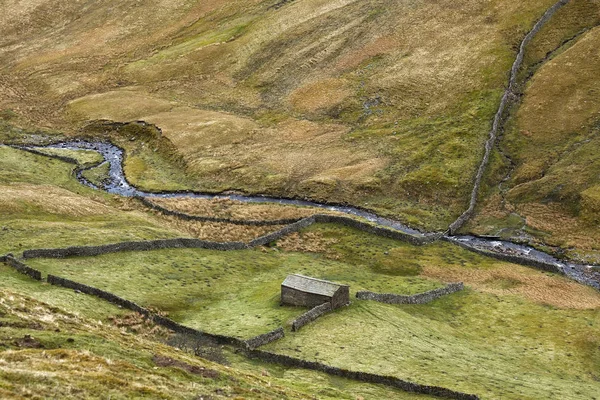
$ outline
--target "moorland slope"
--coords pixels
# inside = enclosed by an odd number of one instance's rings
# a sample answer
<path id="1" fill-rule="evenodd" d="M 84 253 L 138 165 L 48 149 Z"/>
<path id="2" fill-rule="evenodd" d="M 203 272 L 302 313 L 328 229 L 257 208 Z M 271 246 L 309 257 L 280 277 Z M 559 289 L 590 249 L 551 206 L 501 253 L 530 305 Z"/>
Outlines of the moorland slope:
<path id="1" fill-rule="evenodd" d="M 0 28 L 0 81 L 4 94 L 0 107 L 16 114 L 15 118 L 73 133 L 93 119 L 124 121 L 142 119 L 157 125 L 186 162 L 185 168 L 175 168 L 160 181 L 135 182 L 158 190 L 175 181 L 180 186 L 216 191 L 231 189 L 352 203 L 394 216 L 421 228 L 443 229 L 464 210 L 489 128 L 521 39 L 553 1 L 481 1 L 403 2 L 379 0 L 359 1 L 240 1 L 180 2 L 166 0 L 145 2 L 33 2 L 9 4 Z M 154 165 L 150 155 L 131 161 L 132 179 Z"/>
<path id="2" fill-rule="evenodd" d="M 351 204 L 369 209 L 421 229 L 443 231 L 467 208 L 476 172 L 514 60 L 524 36 L 555 0 L 394 1 L 390 0 L 114 1 L 4 1 L 0 26 L 0 142 L 27 144 L 81 137 L 110 140 L 125 150 L 124 173 L 135 186 L 150 191 L 189 189 L 208 192 L 237 191 Z M 316 224 L 261 247 L 224 252 L 197 248 L 114 253 L 96 257 L 29 260 L 33 267 L 109 291 L 199 330 L 246 339 L 282 325 L 287 336 L 264 347 L 267 351 L 357 371 L 388 374 L 398 378 L 475 394 L 487 399 L 594 398 L 600 391 L 600 293 L 565 277 L 486 257 L 441 241 L 420 247 L 333 224 Z M 427 398 L 383 387 L 248 359 L 226 347 L 206 345 L 199 357 L 165 344 L 182 344 L 176 335 L 91 296 L 33 281 L 0 264 L 0 396 L 11 398 L 52 396 L 90 398 L 109 396 L 163 398 Z M 572 0 L 559 10 L 525 48 L 525 59 L 486 171 L 474 216 L 462 230 L 530 242 L 557 254 L 589 262 L 600 262 L 600 174 L 599 145 L 600 1 Z M 0 146 L 0 254 L 43 248 L 183 237 L 222 241 L 247 241 L 280 228 L 184 219 L 151 210 L 137 200 L 94 190 L 77 182 L 72 164 L 12 147 Z M 290 322 L 305 310 L 278 305 L 279 282 L 294 271 L 351 285 L 353 296 L 358 289 L 411 295 L 462 280 L 467 290 L 421 305 L 387 305 L 358 300 L 294 334 Z M 314 212 L 309 208 L 208 199 L 156 199 L 161 207 L 198 216 L 255 220 L 304 217 Z M 42 152 L 75 158 L 82 167 L 101 162 L 95 152 L 47 149 Z M 85 178 L 101 187 L 107 173 L 107 163 L 83 172 Z"/>

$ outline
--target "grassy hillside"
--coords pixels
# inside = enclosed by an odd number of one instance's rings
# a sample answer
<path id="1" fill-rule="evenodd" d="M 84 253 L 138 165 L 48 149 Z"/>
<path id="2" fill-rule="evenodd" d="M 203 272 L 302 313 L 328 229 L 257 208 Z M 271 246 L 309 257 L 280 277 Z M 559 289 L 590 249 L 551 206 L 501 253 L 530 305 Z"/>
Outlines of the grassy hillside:
<path id="1" fill-rule="evenodd" d="M 103 301 L 68 290 L 33 282 L 5 267 L 0 266 L 2 278 L 0 285 L 0 396 L 4 399 L 41 398 L 82 398 L 214 399 L 237 398 L 260 399 L 311 399 L 316 397 L 326 399 L 355 399 L 357 395 L 367 399 L 391 398 L 404 399 L 426 399 L 430 397 L 412 395 L 374 385 L 359 384 L 339 378 L 332 379 L 322 374 L 263 364 L 259 365 L 239 360 L 237 356 L 224 350 L 221 358 L 226 364 L 235 363 L 235 367 L 220 364 L 203 359 L 165 344 L 170 334 L 165 330 L 146 323 L 137 315 L 128 313 Z"/>
<path id="2" fill-rule="evenodd" d="M 418 247 L 333 225 L 315 225 L 267 247 L 246 251 L 172 250 L 114 254 L 99 257 L 28 261 L 38 269 L 102 288 L 160 311 L 187 325 L 212 332 L 247 338 L 283 325 L 287 332 L 286 340 L 270 346 L 272 350 L 359 370 L 388 373 L 404 378 L 484 395 L 488 398 L 510 398 L 569 397 L 569 388 L 576 384 L 581 398 L 597 391 L 599 293 L 560 276 L 485 258 L 444 242 Z M 72 165 L 5 147 L 2 148 L 2 252 L 18 253 L 29 248 L 86 244 L 187 235 L 185 231 L 127 201 L 80 186 L 69 173 Z M 81 397 L 97 397 L 104 389 L 104 383 L 93 384 L 77 370 L 93 370 L 104 358 L 121 361 L 113 368 L 127 368 L 130 363 L 154 373 L 153 355 L 146 353 L 144 341 L 123 345 L 88 335 L 71 343 L 63 334 L 47 330 L 42 333 L 28 326 L 8 331 L 8 337 L 22 339 L 5 341 L 9 351 L 29 344 L 28 334 L 44 345 L 44 350 L 26 350 L 17 367 L 3 368 L 3 391 L 48 391 L 48 385 L 75 387 L 83 391 Z M 385 306 L 354 299 L 352 305 L 326 317 L 298 333 L 290 333 L 290 322 L 305 309 L 278 306 L 279 284 L 287 273 L 299 272 L 352 285 L 352 294 L 361 289 L 405 294 L 416 293 L 439 287 L 445 282 L 464 281 L 468 290 L 424 306 Z M 2 293 L 29 297 L 85 319 L 107 321 L 109 316 L 130 319 L 106 304 L 73 292 L 34 282 L 5 267 L 0 267 Z M 331 379 L 248 361 L 236 355 L 224 354 L 234 368 L 253 371 L 267 370 L 270 375 L 279 377 L 283 386 L 300 381 L 299 391 L 342 398 L 355 388 L 365 398 L 390 398 L 375 388 L 336 380 L 334 392 L 321 392 Z M 241 218 L 275 218 L 298 215 L 303 209 L 252 205 L 244 210 L 241 204 L 203 201 L 164 201 L 164 205 L 192 213 Z M 167 377 L 166 387 L 147 384 L 146 392 L 174 397 L 190 383 Z M 40 356 L 50 348 L 73 361 L 74 369 L 57 376 L 56 366 Z M 14 378 L 25 383 L 23 368 L 41 372 L 55 379 L 31 385 L 7 383 Z M 224 238 L 224 230 L 205 224 L 201 228 Z M 512 379 L 513 370 L 527 377 L 518 383 Z M 488 372 L 464 374 L 483 364 Z M 103 367 L 109 381 L 117 370 Z M 122 355 L 120 346 L 137 349 Z M 108 335 L 99 326 L 98 336 Z M 148 374 L 147 382 L 157 382 Z M 130 388 L 138 395 L 139 386 Z M 307 339 L 317 334 L 318 340 Z"/>
<path id="3" fill-rule="evenodd" d="M 249 361 L 226 350 L 218 350 L 219 360 L 230 365 L 224 367 L 167 346 L 165 342 L 179 342 L 162 329 L 143 323 L 139 316 L 129 314 L 105 302 L 68 290 L 33 281 L 0 264 L 0 397 L 10 399 L 60 397 L 87 398 L 195 398 L 200 397 L 218 399 L 239 396 L 246 398 L 317 398 L 355 399 L 358 395 L 366 399 L 395 398 L 403 399 L 424 398 L 373 385 L 365 385 L 316 373 Z M 120 241 L 187 236 L 186 232 L 168 224 L 161 218 L 143 211 L 133 203 L 89 189 L 78 184 L 70 174 L 73 165 L 5 147 L 0 147 L 0 254 L 11 252 L 16 254 L 27 248 L 116 242 Z M 184 261 L 190 261 L 188 252 L 172 255 Z M 223 262 L 221 253 L 211 255 L 216 262 Z M 82 162 L 90 159 L 88 154 L 76 154 Z M 137 257 L 147 267 L 152 259 Z M 190 288 L 197 285 L 196 276 L 192 274 Z M 220 229 L 210 226 L 204 228 L 214 234 Z M 190 308 L 190 318 L 199 318 L 207 314 L 194 315 Z M 220 324 L 228 322 L 218 315 Z M 171 298 L 168 290 L 163 299 Z"/>
<path id="4" fill-rule="evenodd" d="M 316 225 L 288 240 L 305 247 L 292 249 L 285 241 L 270 249 L 227 252 L 200 250 L 168 250 L 55 260 L 39 258 L 28 262 L 37 269 L 98 287 L 145 305 L 166 311 L 170 317 L 186 325 L 210 332 L 248 338 L 284 325 L 287 337 L 265 349 L 353 369 L 388 374 L 431 385 L 439 385 L 489 398 L 593 398 L 599 390 L 597 368 L 599 362 L 600 296 L 594 289 L 582 286 L 563 277 L 485 258 L 448 244 L 435 244 L 424 248 L 363 234 L 347 228 Z M 306 309 L 279 306 L 280 283 L 287 273 L 298 272 L 351 285 L 352 304 L 325 317 L 296 333 L 290 331 L 291 321 Z M 428 305 L 391 306 L 353 299 L 356 290 L 411 294 L 441 286 L 441 282 L 463 280 L 469 287 L 467 291 L 447 296 Z"/>
<path id="5" fill-rule="evenodd" d="M 479 215 L 469 228 L 482 233 L 529 237 L 535 242 L 566 249 L 565 255 L 588 262 L 600 262 L 600 241 L 598 195 L 600 180 L 600 160 L 598 156 L 600 124 L 600 90 L 597 79 L 600 73 L 600 55 L 598 48 L 600 37 L 600 7 L 599 3 L 580 0 L 572 3 L 559 12 L 556 21 L 548 26 L 544 36 L 547 40 L 535 42 L 530 53 L 531 71 L 535 73 L 524 87 L 524 96 L 508 125 L 501 146 L 504 156 L 504 167 L 500 167 L 500 156 L 489 180 L 490 185 L 498 185 L 498 180 L 507 179 L 498 188 L 492 187 Z"/>
<path id="6" fill-rule="evenodd" d="M 87 188 L 75 180 L 74 165 L 3 145 L 46 142 L 73 137 L 109 140 L 125 150 L 124 168 L 128 181 L 146 190 L 236 191 L 349 203 L 430 231 L 443 230 L 465 209 L 484 144 L 522 38 L 554 0 L 442 0 L 438 1 L 348 0 L 189 0 L 115 1 L 25 0 L 3 2 L 0 24 L 0 255 L 29 249 L 185 237 L 222 241 L 247 241 L 283 227 L 189 221 L 150 210 L 141 201 Z M 378 373 L 475 394 L 487 399 L 600 399 L 600 292 L 566 277 L 484 257 L 443 241 L 417 247 L 333 224 L 316 224 L 265 246 L 239 251 L 176 249 L 26 261 L 39 270 L 107 290 L 193 328 L 246 339 L 283 325 L 286 336 L 264 349 L 355 371 Z M 206 341 L 199 345 L 96 298 L 32 280 L 0 264 L 0 398 L 331 399 L 428 399 L 417 395 L 249 359 L 230 348 Z M 476 215 L 463 230 L 521 240 L 579 260 L 600 263 L 600 0 L 570 0 L 528 45 L 518 84 L 520 95 L 510 110 L 484 179 Z M 290 322 L 307 309 L 279 305 L 280 284 L 288 273 L 300 273 L 351 285 L 352 302 L 293 333 Z M 158 205 L 189 214 L 222 218 L 265 220 L 306 217 L 313 208 L 200 199 L 153 199 Z M 404 294 L 419 293 L 461 281 L 467 289 L 423 305 L 388 305 L 354 298 L 358 290 Z M 90 167 L 102 160 L 92 151 L 44 150 L 49 155 L 67 155 Z M 83 172 L 88 180 L 101 185 L 108 172 L 107 163 Z"/>
<path id="7" fill-rule="evenodd" d="M 0 27 L 0 62 L 5 67 L 0 74 L 4 94 L 0 109 L 10 109 L 14 119 L 73 132 L 89 120 L 103 118 L 120 121 L 143 119 L 158 125 L 186 162 L 186 170 L 171 174 L 143 173 L 135 183 L 154 188 L 181 185 L 206 190 L 231 189 L 350 202 L 396 216 L 416 226 L 441 229 L 462 211 L 493 113 L 497 105 L 519 41 L 553 0 L 529 2 L 475 0 L 409 3 L 386 0 L 299 0 L 276 5 L 276 1 L 180 1 L 75 3 L 65 2 L 27 1 L 27 7 L 10 5 Z M 137 165 L 137 170 L 154 167 L 150 163 Z"/>

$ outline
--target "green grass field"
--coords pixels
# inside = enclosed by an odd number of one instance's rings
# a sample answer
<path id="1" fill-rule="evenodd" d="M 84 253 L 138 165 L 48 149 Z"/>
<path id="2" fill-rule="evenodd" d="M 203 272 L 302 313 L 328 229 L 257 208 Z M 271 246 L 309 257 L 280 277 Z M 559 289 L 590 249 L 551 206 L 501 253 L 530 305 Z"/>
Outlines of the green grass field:
<path id="1" fill-rule="evenodd" d="M 357 300 L 351 307 L 337 311 L 281 341 L 266 346 L 265 349 L 346 367 L 399 376 L 413 380 L 479 394 L 482 398 L 519 399 L 559 398 L 564 399 L 597 398 L 599 385 L 598 380 L 600 314 L 596 311 L 566 311 L 533 304 L 515 296 L 496 296 L 468 290 L 425 305 L 395 306 Z"/>
<path id="2" fill-rule="evenodd" d="M 35 268 L 100 288 L 134 301 L 166 311 L 170 317 L 186 325 L 210 332 L 247 338 L 283 325 L 288 333 L 282 341 L 267 345 L 266 349 L 342 367 L 392 375 L 419 382 L 479 394 L 486 398 L 534 399 L 541 398 L 593 398 L 598 392 L 598 367 L 600 360 L 600 294 L 559 276 L 488 259 L 445 243 L 419 247 L 380 238 L 337 226 L 316 225 L 301 233 L 309 241 L 324 241 L 329 244 L 322 252 L 288 252 L 277 244 L 265 250 L 222 252 L 203 250 L 166 250 L 115 254 L 91 258 L 71 258 L 63 260 L 39 259 L 29 261 Z M 378 292 L 415 293 L 441 286 L 441 281 L 461 277 L 470 288 L 426 305 L 393 306 L 353 299 L 352 304 L 324 317 L 295 333 L 290 331 L 289 324 L 304 309 L 279 306 L 279 285 L 287 273 L 298 272 L 351 285 L 352 297 L 357 290 L 368 289 Z"/>
<path id="3" fill-rule="evenodd" d="M 248 361 L 224 349 L 228 367 L 205 360 L 164 344 L 165 337 L 169 335 L 164 329 L 157 329 L 134 315 L 93 297 L 33 281 L 4 266 L 0 265 L 0 358 L 0 397 L 7 399 L 32 398 L 127 398 L 196 399 L 200 397 L 218 399 L 237 397 L 252 399 L 310 399 L 316 397 L 324 399 L 355 399 L 357 395 L 367 399 L 428 399 L 431 397 L 414 395 L 376 385 L 362 384 L 313 372 Z M 175 360 L 180 364 L 173 366 L 165 365 L 165 360 Z"/>
<path id="4" fill-rule="evenodd" d="M 441 286 L 439 282 L 412 276 L 402 276 L 401 269 L 395 277 L 380 273 L 362 265 L 354 265 L 311 255 L 294 253 L 288 254 L 273 250 L 266 252 L 259 250 L 227 252 L 200 250 L 162 250 L 149 252 L 117 254 L 91 258 L 80 258 L 64 260 L 31 260 L 30 264 L 46 273 L 54 274 L 95 286 L 148 306 L 156 307 L 169 312 L 170 316 L 183 324 L 213 333 L 220 333 L 246 338 L 269 331 L 283 325 L 289 328 L 292 320 L 307 309 L 279 306 L 280 284 L 289 273 L 300 273 L 351 285 L 353 291 L 370 289 L 374 291 L 413 294 Z"/>

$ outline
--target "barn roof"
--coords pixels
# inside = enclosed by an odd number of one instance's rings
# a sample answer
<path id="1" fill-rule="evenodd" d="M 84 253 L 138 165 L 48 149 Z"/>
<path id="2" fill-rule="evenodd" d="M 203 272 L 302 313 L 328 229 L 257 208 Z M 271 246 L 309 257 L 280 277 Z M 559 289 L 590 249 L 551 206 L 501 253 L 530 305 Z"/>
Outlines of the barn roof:
<path id="1" fill-rule="evenodd" d="M 299 290 L 305 292 L 327 296 L 333 296 L 334 294 L 340 287 L 345 286 L 324 280 L 318 279 L 297 274 L 292 274 L 287 276 L 281 285 L 286 287 Z"/>

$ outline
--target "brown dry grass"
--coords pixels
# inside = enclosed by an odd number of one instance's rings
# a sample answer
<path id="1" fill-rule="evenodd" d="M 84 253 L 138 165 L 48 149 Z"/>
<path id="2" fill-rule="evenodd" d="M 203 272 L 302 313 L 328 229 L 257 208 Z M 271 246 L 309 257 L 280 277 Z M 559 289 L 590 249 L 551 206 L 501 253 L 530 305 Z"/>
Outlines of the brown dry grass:
<path id="1" fill-rule="evenodd" d="M 352 90 L 348 88 L 348 83 L 338 79 L 327 79 L 310 83 L 293 91 L 289 96 L 289 103 L 295 108 L 301 112 L 306 112 L 310 113 L 322 109 L 329 109 L 342 103 L 348 97 L 353 94 Z"/>
<path id="2" fill-rule="evenodd" d="M 324 254 L 328 258 L 335 259 L 339 259 L 340 257 L 335 250 L 330 247 L 340 241 L 335 238 L 325 238 L 320 231 L 313 231 L 311 232 L 296 232 L 284 237 L 277 241 L 277 247 L 289 252 L 297 252 L 320 253 Z"/>
<path id="3" fill-rule="evenodd" d="M 461 281 L 479 291 L 501 295 L 517 295 L 538 303 L 551 305 L 559 308 L 580 309 L 595 309 L 600 307 L 600 295 L 592 288 L 556 275 L 542 274 L 535 270 L 517 265 L 503 263 L 491 269 L 468 269 L 457 267 L 424 265 L 422 274 L 428 277 L 445 281 Z"/>
<path id="4" fill-rule="evenodd" d="M 190 215 L 203 216 L 241 220 L 270 220 L 285 219 L 302 218 L 310 216 L 316 213 L 331 213 L 324 210 L 317 210 L 312 208 L 288 206 L 273 204 L 252 204 L 226 199 L 191 199 L 177 198 L 167 199 L 153 198 L 151 201 L 168 209 L 185 213 Z"/>
<path id="5" fill-rule="evenodd" d="M 508 202 L 503 205 L 499 194 L 494 194 L 485 200 L 477 214 L 467 225 L 468 230 L 477 234 L 500 234 L 505 237 L 516 236 L 529 237 L 531 244 L 539 246 L 550 246 L 564 250 L 564 255 L 577 262 L 588 263 L 600 263 L 600 228 L 596 220 L 599 214 L 586 211 L 577 216 L 560 204 L 552 203 L 547 204 L 535 203 L 512 204 Z"/>
<path id="6" fill-rule="evenodd" d="M 360 48 L 346 55 L 339 60 L 336 66 L 336 69 L 342 71 L 355 68 L 365 61 L 374 57 L 392 53 L 398 45 L 399 37 L 392 35 L 382 35 L 365 44 Z"/>
<path id="7" fill-rule="evenodd" d="M 76 217 L 85 216 L 104 215 L 115 211 L 98 201 L 82 196 L 76 194 L 68 190 L 49 185 L 13 184 L 0 187 L 0 214 L 6 214 L 8 215 L 21 213 L 32 207 L 36 207 L 42 212 L 53 214 L 66 215 Z"/>
<path id="8" fill-rule="evenodd" d="M 70 118 L 75 120 L 84 119 L 108 119 L 118 121 L 127 121 L 134 120 L 146 115 L 151 115 L 163 112 L 168 111 L 173 107 L 173 103 L 150 95 L 144 92 L 143 89 L 134 87 L 121 90 L 91 95 L 75 100 L 69 104 Z"/>
<path id="9" fill-rule="evenodd" d="M 188 173 L 210 188 L 220 189 L 234 187 L 244 187 L 253 182 L 259 185 L 258 192 L 278 190 L 291 179 L 299 183 L 304 190 L 320 192 L 318 181 L 330 181 L 334 187 L 345 184 L 358 185 L 384 168 L 389 163 L 387 159 L 362 146 L 348 147 L 342 139 L 349 129 L 341 124 L 317 123 L 305 120 L 288 119 L 274 127 L 264 128 L 249 118 L 228 113 L 202 110 L 186 107 L 177 107 L 154 96 L 143 94 L 139 91 L 123 90 L 82 98 L 70 104 L 71 115 L 84 115 L 92 120 L 102 118 L 116 120 L 142 119 L 160 127 L 163 133 L 177 148 L 187 163 Z M 159 110 L 171 107 L 168 111 L 152 113 L 152 109 Z M 329 101 L 330 97 L 324 100 L 314 100 L 319 104 Z M 133 109 L 140 110 L 137 114 L 133 113 L 131 104 L 137 104 Z"/>
<path id="10" fill-rule="evenodd" d="M 519 213 L 525 216 L 527 225 L 533 228 L 544 232 L 548 232 L 549 236 L 546 240 L 551 244 L 559 245 L 563 247 L 576 247 L 582 250 L 600 250 L 600 227 L 596 224 L 589 224 L 579 218 L 572 216 L 559 205 L 555 204 L 541 204 L 529 203 L 518 206 Z"/>
<path id="11" fill-rule="evenodd" d="M 284 227 L 279 225 L 262 227 L 258 226 L 244 226 L 225 223 L 187 221 L 185 221 L 176 217 L 164 216 L 159 217 L 166 226 L 179 231 L 188 233 L 191 236 L 200 239 L 221 242 L 240 241 L 247 242 L 264 235 L 278 230 Z"/>
<path id="12" fill-rule="evenodd" d="M 360 203 L 378 201 L 377 207 L 408 219 L 421 211 L 418 223 L 442 225 L 463 209 L 468 187 L 480 155 L 471 148 L 480 148 L 501 89 L 514 54 L 513 47 L 552 0 L 534 2 L 469 0 L 407 3 L 390 0 L 296 0 L 277 10 L 268 9 L 269 3 L 261 1 L 215 1 L 197 2 L 162 0 L 157 3 L 107 1 L 85 4 L 66 0 L 8 4 L 0 28 L 0 87 L 5 95 L 0 101 L 0 109 L 10 108 L 25 119 L 43 125 L 74 131 L 91 118 L 109 118 L 117 120 L 146 119 L 159 125 L 189 163 L 189 174 L 205 189 L 220 190 L 231 188 Z M 376 98 L 381 103 L 373 110 L 366 110 L 365 103 Z M 354 129 L 362 134 L 349 139 L 348 135 Z"/>
<path id="13" fill-rule="evenodd" d="M 555 147 L 563 145 L 594 120 L 600 109 L 600 99 L 598 95 L 600 88 L 600 82 L 596 79 L 600 68 L 600 52 L 598 45 L 600 38 L 600 28 L 596 28 L 587 34 L 572 47 L 543 66 L 533 78 L 528 88 L 522 105 L 519 110 L 518 115 L 520 134 L 526 137 L 527 150 L 539 150 L 532 153 L 525 150 L 518 155 L 526 160 L 534 160 L 550 147 Z"/>

